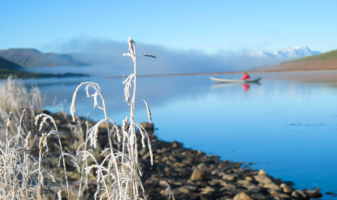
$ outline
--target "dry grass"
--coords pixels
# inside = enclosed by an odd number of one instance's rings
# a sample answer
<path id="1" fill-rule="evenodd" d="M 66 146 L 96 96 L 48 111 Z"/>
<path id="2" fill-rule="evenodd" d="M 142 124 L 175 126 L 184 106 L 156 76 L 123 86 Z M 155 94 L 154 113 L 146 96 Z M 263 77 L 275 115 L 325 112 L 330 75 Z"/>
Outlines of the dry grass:
<path id="1" fill-rule="evenodd" d="M 51 135 L 55 135 L 59 138 L 57 129 L 41 134 L 40 137 L 28 130 L 34 122 L 35 108 L 41 108 L 42 102 L 41 92 L 34 86 L 30 92 L 19 81 L 9 77 L 6 83 L 0 84 L 2 94 L 1 107 L 2 114 L 0 118 L 2 124 L 7 124 L 1 127 L 0 132 L 3 137 L 0 141 L 0 199 L 48 199 L 45 195 L 50 192 L 49 188 L 44 185 L 46 183 L 55 181 L 54 176 L 42 168 L 42 163 L 43 158 L 48 152 L 47 138 Z M 56 125 L 50 116 L 43 114 L 35 116 L 35 125 L 41 118 L 40 128 L 47 122 L 52 122 L 56 128 Z M 32 144 L 38 142 L 39 151 L 37 156 L 30 151 Z M 64 156 L 60 155 L 63 161 Z M 7 113 L 8 110 L 14 111 Z"/>
<path id="2" fill-rule="evenodd" d="M 81 86 L 85 87 L 87 97 L 92 97 L 94 101 L 94 106 L 101 110 L 104 114 L 105 118 L 99 121 L 92 127 L 87 130 L 85 140 L 78 148 L 74 159 L 76 159 L 79 166 L 82 166 L 81 176 L 80 180 L 84 181 L 83 187 L 81 183 L 79 190 L 79 197 L 83 194 L 83 190 L 87 187 L 90 172 L 96 169 L 96 179 L 97 189 L 95 195 L 95 199 L 118 199 L 122 200 L 131 199 L 146 199 L 145 191 L 140 178 L 143 175 L 138 162 L 137 141 L 136 133 L 140 134 L 143 148 L 145 148 L 147 139 L 147 144 L 151 157 L 151 162 L 153 162 L 152 157 L 152 151 L 149 137 L 145 129 L 139 123 L 135 122 L 135 108 L 137 79 L 137 62 L 135 42 L 129 37 L 129 52 L 123 55 L 128 56 L 133 60 L 134 66 L 134 72 L 128 76 L 124 82 L 125 86 L 124 90 L 125 100 L 130 105 L 130 116 L 123 120 L 121 131 L 114 121 L 108 117 L 105 101 L 101 90 L 98 84 L 93 82 L 83 82 L 75 90 L 71 106 L 71 112 L 74 121 L 75 117 L 76 96 Z M 106 123 L 109 146 L 100 153 L 105 156 L 101 163 L 97 161 L 92 151 L 88 150 L 89 146 L 97 147 L 97 138 L 98 128 L 102 123 Z M 143 99 L 147 108 L 150 122 L 151 122 L 151 113 L 145 100 Z M 93 164 L 88 165 L 88 159 L 94 160 Z M 117 138 L 117 144 L 112 142 L 114 137 Z M 132 95 L 129 91 L 133 88 Z M 111 130 L 109 124 L 113 125 Z M 149 56 L 147 53 L 143 55 Z M 136 128 L 140 131 L 136 132 Z M 155 57 L 151 55 L 150 57 Z M 116 148 L 118 146 L 121 148 Z"/>
<path id="3" fill-rule="evenodd" d="M 91 82 L 83 82 L 75 90 L 71 106 L 72 121 L 77 121 L 77 125 L 69 123 L 70 128 L 78 137 L 74 155 L 69 152 L 65 152 L 62 146 L 57 125 L 52 117 L 42 113 L 35 116 L 35 109 L 42 107 L 42 98 L 39 89 L 34 86 L 30 92 L 18 81 L 9 77 L 6 84 L 0 84 L 1 98 L 0 110 L 2 114 L 1 122 L 6 125 L 0 129 L 3 137 L 0 143 L 0 199 L 49 199 L 52 194 L 56 198 L 54 182 L 60 179 L 43 168 L 42 161 L 48 154 L 49 149 L 47 139 L 51 136 L 57 138 L 60 155 L 59 161 L 63 168 L 65 183 L 66 187 L 60 185 L 57 193 L 60 200 L 62 192 L 67 194 L 61 198 L 73 199 L 85 199 L 90 182 L 95 178 L 96 188 L 94 199 L 117 199 L 121 200 L 134 199 L 146 199 L 146 194 L 140 178 L 143 174 L 138 162 L 137 133 L 141 139 L 143 149 L 148 146 L 152 164 L 153 160 L 150 139 L 144 127 L 135 121 L 135 109 L 137 78 L 137 62 L 135 42 L 129 37 L 129 53 L 123 55 L 131 57 L 134 64 L 134 72 L 123 82 L 125 86 L 124 93 L 126 102 L 130 105 L 130 116 L 125 118 L 122 122 L 122 127 L 118 127 L 114 121 L 109 118 L 102 91 L 97 83 Z M 79 118 L 75 117 L 76 96 L 82 86 L 84 87 L 88 97 L 92 97 L 94 101 L 94 106 L 101 110 L 105 117 L 90 128 L 87 119 L 86 130 L 83 130 Z M 65 161 L 71 161 L 76 167 L 79 175 L 77 196 L 69 188 Z M 108 146 L 102 150 L 97 144 L 98 129 L 104 124 L 107 130 Z M 34 130 L 33 123 L 38 126 L 40 131 L 49 130 L 38 135 Z M 148 114 L 149 120 L 151 123 L 151 113 L 147 103 L 143 98 Z M 38 149 L 37 155 L 32 153 L 30 149 L 35 144 Z M 149 53 L 141 56 L 155 57 Z M 97 160 L 97 153 L 104 158 Z M 52 128 L 45 129 L 46 124 Z"/>
<path id="4" fill-rule="evenodd" d="M 16 79 L 11 76 L 9 76 L 6 82 L 0 83 L 0 124 L 6 124 L 9 117 L 8 115 L 11 111 L 11 118 L 14 123 L 12 123 L 10 131 L 16 130 L 14 125 L 19 123 L 22 114 L 22 110 L 25 109 L 25 118 L 24 122 L 21 127 L 26 134 L 33 126 L 35 114 L 36 109 L 42 108 L 43 104 L 43 98 L 41 93 L 38 88 L 34 86 L 29 90 L 23 85 L 22 81 Z M 12 132 L 13 135 L 16 132 Z"/>

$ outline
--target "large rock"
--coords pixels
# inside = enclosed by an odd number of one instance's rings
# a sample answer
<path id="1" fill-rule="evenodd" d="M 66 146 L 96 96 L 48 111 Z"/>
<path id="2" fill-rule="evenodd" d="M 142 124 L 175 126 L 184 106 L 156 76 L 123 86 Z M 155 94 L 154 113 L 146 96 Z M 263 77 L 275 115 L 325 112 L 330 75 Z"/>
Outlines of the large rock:
<path id="1" fill-rule="evenodd" d="M 206 179 L 206 173 L 203 171 L 197 169 L 195 170 L 194 170 L 191 176 L 191 180 L 194 181 L 205 181 Z"/>
<path id="2" fill-rule="evenodd" d="M 322 197 L 322 193 L 321 195 L 320 190 L 321 189 L 317 188 L 314 190 L 310 190 L 304 189 L 304 192 L 310 196 L 310 197 L 314 198 L 318 198 Z"/>
<path id="3" fill-rule="evenodd" d="M 281 188 L 277 185 L 274 183 L 267 183 L 266 185 L 265 183 L 263 187 L 266 188 L 278 191 L 281 191 Z"/>
<path id="4" fill-rule="evenodd" d="M 183 159 L 182 163 L 189 165 L 193 165 L 195 163 L 195 159 L 192 155 L 192 157 L 188 157 Z"/>
<path id="5" fill-rule="evenodd" d="M 236 194 L 233 199 L 234 200 L 253 200 L 249 195 L 244 192 L 239 192 L 241 193 Z"/>
<path id="6" fill-rule="evenodd" d="M 326 195 L 332 195 L 330 196 L 336 197 L 337 195 L 336 193 L 330 192 L 326 192 Z"/>
<path id="7" fill-rule="evenodd" d="M 306 199 L 310 197 L 302 191 L 300 190 L 296 190 L 292 192 L 291 195 L 293 197 L 299 199 Z"/>
<path id="8" fill-rule="evenodd" d="M 172 148 L 179 148 L 183 146 L 182 143 L 176 142 L 178 141 L 173 141 L 172 146 Z"/>
<path id="9" fill-rule="evenodd" d="M 184 193 L 188 193 L 197 191 L 198 187 L 196 186 L 183 186 L 177 189 L 179 190 L 179 191 Z"/>
<path id="10" fill-rule="evenodd" d="M 201 193 L 199 195 L 200 200 L 213 200 L 214 199 L 212 195 L 211 194 Z"/>
<path id="11" fill-rule="evenodd" d="M 234 175 L 224 174 L 222 177 L 222 179 L 230 181 L 233 181 L 234 180 L 236 176 Z"/>
<path id="12" fill-rule="evenodd" d="M 260 171 L 259 169 L 258 175 L 266 175 L 266 173 L 262 168 Z"/>
<path id="13" fill-rule="evenodd" d="M 284 193 L 291 194 L 294 190 L 292 187 L 283 183 L 279 186 L 282 188 L 282 189 Z"/>
<path id="14" fill-rule="evenodd" d="M 249 185 L 251 185 L 251 181 L 247 180 L 238 180 L 237 183 L 245 187 Z"/>
<path id="15" fill-rule="evenodd" d="M 148 149 L 146 148 L 145 148 L 141 149 L 142 150 L 138 153 L 142 156 L 144 156 L 148 151 Z"/>
<path id="16" fill-rule="evenodd" d="M 212 179 L 211 182 L 211 184 L 220 184 L 218 185 L 226 186 L 227 184 L 227 182 L 221 179 Z"/>
<path id="17" fill-rule="evenodd" d="M 200 170 L 205 171 L 208 169 L 208 166 L 203 162 L 201 163 L 200 164 L 196 166 L 196 169 Z"/>
<path id="18" fill-rule="evenodd" d="M 100 123 L 98 126 L 99 128 L 106 129 L 107 127 L 107 126 L 106 122 L 102 122 L 104 123 Z M 112 128 L 112 125 L 109 121 L 108 125 L 109 123 L 109 128 Z"/>
<path id="19" fill-rule="evenodd" d="M 277 194 L 277 196 L 284 200 L 291 200 L 292 198 L 290 195 L 281 193 L 279 194 Z"/>
<path id="20" fill-rule="evenodd" d="M 254 176 L 254 179 L 258 182 L 263 184 L 267 184 L 274 183 L 273 178 L 265 174 L 259 174 L 261 175 Z"/>
<path id="21" fill-rule="evenodd" d="M 250 195 L 252 199 L 253 198 L 255 200 L 265 200 L 266 198 L 266 196 L 264 194 L 260 193 L 253 193 Z"/>
<path id="22" fill-rule="evenodd" d="M 148 131 L 148 130 L 152 130 L 153 132 L 154 128 L 154 125 L 151 123 L 147 122 L 143 122 L 139 124 L 144 128 L 144 129 Z"/>
<path id="23" fill-rule="evenodd" d="M 238 187 L 236 185 L 232 184 L 226 184 L 225 186 L 220 189 L 220 191 L 232 191 L 236 189 Z"/>
<path id="24" fill-rule="evenodd" d="M 141 157 L 143 158 L 141 159 L 146 160 L 150 158 L 150 153 L 148 151 L 146 154 Z"/>
<path id="25" fill-rule="evenodd" d="M 257 192 L 261 191 L 261 188 L 260 187 L 253 184 L 250 185 L 246 186 L 245 186 L 248 190 L 253 192 Z"/>
<path id="26" fill-rule="evenodd" d="M 213 193 L 215 190 L 213 187 L 207 186 L 203 189 L 203 193 Z"/>

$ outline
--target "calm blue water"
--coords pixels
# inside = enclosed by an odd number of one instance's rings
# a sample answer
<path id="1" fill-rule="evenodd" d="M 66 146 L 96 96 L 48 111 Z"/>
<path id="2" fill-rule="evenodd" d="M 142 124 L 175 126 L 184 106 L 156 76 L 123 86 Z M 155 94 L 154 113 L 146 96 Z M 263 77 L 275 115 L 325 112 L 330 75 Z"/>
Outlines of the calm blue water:
<path id="1" fill-rule="evenodd" d="M 147 78 L 138 78 L 138 95 L 147 100 L 152 113 L 153 122 L 158 129 L 155 134 L 162 140 L 171 141 L 175 140 L 183 143 L 185 147 L 201 150 L 209 154 L 219 155 L 224 160 L 253 162 L 252 169 L 264 169 L 268 174 L 286 181 L 293 181 L 296 188 L 309 188 L 316 187 L 321 188 L 323 192 L 337 192 L 337 90 L 337 83 L 305 83 L 290 81 L 273 80 L 264 75 L 261 84 L 252 84 L 246 92 L 242 85 L 213 85 L 208 76 L 157 77 Z M 98 82 L 102 89 L 107 105 L 109 115 L 117 124 L 121 124 L 123 119 L 130 114 L 127 105 L 124 101 L 122 79 L 103 79 L 102 76 L 113 76 L 112 72 L 102 66 L 103 72 L 98 68 L 94 77 L 86 78 L 47 79 L 26 81 L 27 84 L 37 84 L 46 95 L 46 109 L 57 112 L 63 109 L 69 113 L 69 105 L 71 101 L 72 94 L 79 83 L 88 80 Z M 86 116 L 90 112 L 90 118 L 98 120 L 104 116 L 100 110 L 93 110 L 93 100 L 85 98 L 85 92 L 80 90 L 77 102 L 77 115 Z M 140 122 L 147 121 L 145 106 L 139 98 L 136 110 L 136 120 Z M 326 195 L 322 199 L 329 199 L 334 198 Z M 233 75 L 225 77 L 234 78 L 238 77 Z M 84 72 L 90 68 L 82 68 Z"/>

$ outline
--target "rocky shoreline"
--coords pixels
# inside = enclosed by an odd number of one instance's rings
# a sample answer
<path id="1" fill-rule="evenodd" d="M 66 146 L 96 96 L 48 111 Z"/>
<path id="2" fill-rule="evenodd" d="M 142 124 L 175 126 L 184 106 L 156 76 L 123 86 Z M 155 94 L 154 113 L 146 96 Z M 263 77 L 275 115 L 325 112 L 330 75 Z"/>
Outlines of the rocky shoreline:
<path id="1" fill-rule="evenodd" d="M 268 175 L 264 170 L 254 170 L 247 167 L 243 167 L 243 163 L 226 161 L 221 161 L 218 156 L 212 155 L 208 156 L 201 151 L 184 148 L 182 144 L 178 142 L 167 142 L 159 140 L 153 132 L 154 128 L 152 124 L 145 123 L 141 124 L 147 129 L 151 141 L 154 163 L 150 165 L 150 155 L 147 148 L 141 149 L 140 139 L 138 139 L 139 145 L 139 162 L 143 172 L 142 180 L 146 193 L 147 199 L 152 200 L 178 199 L 213 200 L 248 200 L 255 199 L 259 200 L 300 199 L 321 198 L 320 189 L 306 190 L 308 189 L 299 190 L 293 188 L 291 182 L 286 182 Z M 57 124 L 63 147 L 65 149 L 71 153 L 76 147 L 76 142 L 78 139 L 72 132 L 70 124 L 70 117 L 63 113 L 57 113 L 53 114 L 46 111 L 43 112 L 51 115 Z M 78 184 L 78 174 L 75 167 L 70 163 L 67 164 L 68 178 L 75 189 Z M 53 162 L 58 162 L 57 155 L 58 148 L 50 144 L 49 158 L 45 162 L 45 166 L 54 166 Z M 98 142 L 101 149 L 107 144 L 106 127 L 99 127 Z M 94 181 L 88 185 L 90 186 L 87 193 L 87 199 L 91 199 L 96 187 Z M 56 138 L 51 137 L 47 143 L 53 143 Z M 33 145 L 30 150 L 33 152 L 37 151 Z M 97 160 L 103 159 L 97 153 Z M 81 125 L 85 128 L 84 118 Z M 89 121 L 89 126 L 95 122 Z"/>
<path id="2" fill-rule="evenodd" d="M 171 143 L 158 140 L 155 135 L 150 135 L 153 147 L 154 161 L 154 165 L 150 166 L 148 160 L 148 153 L 144 150 L 140 152 L 142 166 L 145 172 L 144 177 L 146 190 L 149 194 L 150 199 L 165 199 L 159 198 L 159 194 L 164 194 L 162 188 L 156 186 L 161 180 L 165 180 L 170 186 L 171 194 L 174 194 L 175 199 L 191 199 L 210 200 L 215 199 L 228 200 L 232 199 L 237 200 L 244 200 L 257 199 L 261 200 L 278 199 L 306 199 L 323 197 L 319 189 L 313 190 L 297 190 L 292 187 L 290 182 L 284 182 L 280 179 L 276 179 L 270 176 L 263 170 L 258 171 L 247 168 L 242 168 L 243 163 L 239 163 L 227 161 L 220 161 L 219 157 L 215 156 L 207 156 L 204 152 L 184 148 L 181 143 L 175 142 Z"/>

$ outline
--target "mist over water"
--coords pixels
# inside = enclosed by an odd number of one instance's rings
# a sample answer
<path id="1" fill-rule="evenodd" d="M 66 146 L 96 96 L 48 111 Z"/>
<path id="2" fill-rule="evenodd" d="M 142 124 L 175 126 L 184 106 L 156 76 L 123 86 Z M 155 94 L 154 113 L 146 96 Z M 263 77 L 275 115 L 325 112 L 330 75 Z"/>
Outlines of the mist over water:
<path id="1" fill-rule="evenodd" d="M 242 53 L 220 50 L 213 54 L 209 54 L 199 50 L 185 50 L 169 49 L 162 46 L 140 43 L 136 41 L 137 45 L 137 55 L 145 54 L 143 53 L 156 55 L 157 59 L 143 58 L 138 59 L 138 64 L 142 66 L 137 73 L 142 74 L 161 74 L 184 73 L 224 72 L 225 71 L 236 71 L 245 70 L 266 65 L 281 63 L 284 59 L 274 57 L 272 58 L 267 58 L 255 57 L 246 52 L 240 52 Z M 128 47 L 124 44 L 127 42 L 118 42 L 110 40 L 95 39 L 86 37 L 79 37 L 66 42 L 48 45 L 48 50 L 63 53 L 71 53 L 72 56 L 86 63 L 93 65 L 109 65 L 115 76 L 126 74 L 131 70 L 132 63 L 130 59 L 121 56 L 128 51 Z"/>

